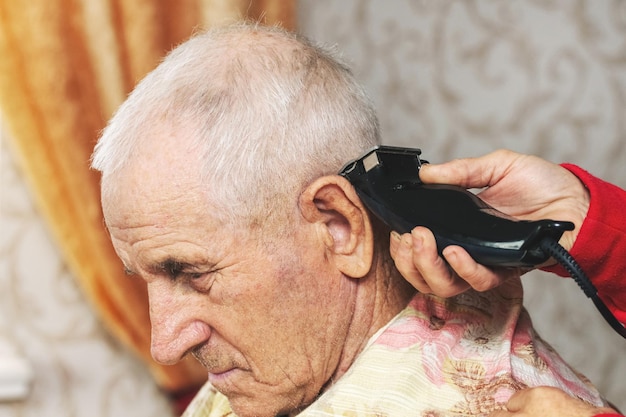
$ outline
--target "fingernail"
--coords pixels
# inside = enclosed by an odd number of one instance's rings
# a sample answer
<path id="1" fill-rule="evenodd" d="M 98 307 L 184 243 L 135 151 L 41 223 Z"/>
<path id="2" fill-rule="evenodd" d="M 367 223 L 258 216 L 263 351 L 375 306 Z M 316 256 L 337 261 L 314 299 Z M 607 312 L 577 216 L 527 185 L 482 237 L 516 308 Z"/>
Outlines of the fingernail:
<path id="1" fill-rule="evenodd" d="M 391 231 L 391 236 L 395 239 L 399 241 L 401 240 L 401 235 L 397 232 L 394 230 L 395 231 Z"/>
<path id="2" fill-rule="evenodd" d="M 401 244 L 407 248 L 411 248 L 413 244 L 413 240 L 411 236 L 407 234 L 401 236 Z"/>
<path id="3" fill-rule="evenodd" d="M 454 263 L 457 259 L 458 258 L 456 252 L 453 250 L 447 247 L 443 249 L 442 254 L 445 259 L 449 262 L 453 262 Z"/>
<path id="4" fill-rule="evenodd" d="M 422 248 L 423 244 L 423 238 L 422 236 L 418 234 L 413 233 L 411 234 L 412 238 L 412 242 L 413 248 L 414 250 L 418 250 Z"/>

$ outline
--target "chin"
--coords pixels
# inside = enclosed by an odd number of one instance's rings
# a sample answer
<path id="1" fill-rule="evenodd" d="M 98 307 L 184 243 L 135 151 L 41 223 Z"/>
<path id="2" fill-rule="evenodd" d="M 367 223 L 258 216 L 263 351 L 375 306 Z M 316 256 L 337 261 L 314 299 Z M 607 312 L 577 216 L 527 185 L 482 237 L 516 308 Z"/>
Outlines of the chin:
<path id="1" fill-rule="evenodd" d="M 292 410 L 285 410 L 276 404 L 270 404 L 246 400 L 229 400 L 232 410 L 236 415 L 238 417 L 275 417 L 281 415 L 288 415 Z"/>
<path id="2" fill-rule="evenodd" d="M 265 401 L 259 398 L 241 397 L 236 396 L 228 399 L 232 410 L 238 417 L 271 417 L 293 415 L 303 410 L 306 406 L 296 402 L 285 399 L 277 398 L 274 396 L 270 396 L 270 399 Z"/>

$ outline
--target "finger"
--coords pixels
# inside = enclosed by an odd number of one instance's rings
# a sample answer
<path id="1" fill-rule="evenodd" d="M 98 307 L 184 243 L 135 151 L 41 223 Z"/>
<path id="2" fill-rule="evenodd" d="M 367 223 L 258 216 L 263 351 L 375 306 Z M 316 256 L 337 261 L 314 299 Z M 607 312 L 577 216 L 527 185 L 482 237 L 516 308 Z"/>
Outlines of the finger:
<path id="1" fill-rule="evenodd" d="M 477 263 L 473 259 L 464 249 L 458 246 L 448 246 L 443 250 L 442 254 L 454 272 L 473 288 L 478 291 L 487 291 L 500 285 L 505 281 L 509 279 L 520 275 L 520 270 L 516 268 L 495 268 L 493 269 Z"/>
<path id="2" fill-rule="evenodd" d="M 393 231 L 390 238 L 390 253 L 400 274 L 420 292 L 427 294 L 432 292 L 431 288 L 427 284 L 413 263 L 413 241 L 411 235 L 407 234 L 401 235 Z"/>
<path id="3" fill-rule="evenodd" d="M 501 179 L 502 171 L 509 165 L 520 155 L 508 150 L 498 150 L 477 158 L 466 158 L 454 160 L 440 164 L 424 164 L 420 169 L 420 179 L 426 183 L 432 183 L 451 184 L 461 186 L 465 188 L 480 188 L 490 186 L 496 183 Z"/>
<path id="4" fill-rule="evenodd" d="M 416 227 L 411 233 L 413 247 L 412 254 L 412 261 L 421 276 L 431 289 L 433 293 L 441 297 L 450 297 L 458 294 L 468 289 L 469 285 L 464 281 L 455 275 L 443 258 L 439 255 L 435 238 L 433 234 L 429 229 L 422 227 Z"/>
<path id="5" fill-rule="evenodd" d="M 482 175 L 480 171 L 482 165 L 479 158 L 465 158 L 450 161 L 440 164 L 426 164 L 421 167 L 419 175 L 421 180 L 425 183 L 430 183 L 449 184 L 461 186 L 465 188 L 479 187 L 483 187 L 487 186 L 482 179 Z"/>
<path id="6" fill-rule="evenodd" d="M 557 388 L 545 386 L 537 386 L 528 388 L 515 392 L 509 399 L 506 405 L 507 409 L 508 410 L 513 413 L 518 413 L 524 411 L 532 415 L 532 410 L 550 404 L 554 405 L 555 400 L 559 403 L 564 400 L 570 399 L 569 395 Z"/>
<path id="7" fill-rule="evenodd" d="M 524 416 L 572 416 L 589 417 L 605 413 L 612 414 L 616 412 L 612 408 L 596 407 L 570 395 L 555 387 L 539 386 L 522 390 L 517 392 L 512 395 L 507 403 L 507 408 L 513 415 Z"/>
<path id="8" fill-rule="evenodd" d="M 549 386 L 536 386 L 518 391 L 511 396 L 507 403 L 507 409 L 512 412 L 519 412 L 523 410 L 527 412 L 541 407 L 550 404 L 554 407 L 556 405 L 572 410 L 572 416 L 574 410 L 582 404 L 583 408 L 593 407 L 579 400 L 572 397 L 560 389 Z"/>
<path id="9" fill-rule="evenodd" d="M 509 412 L 514 413 L 521 411 L 524 407 L 526 403 L 530 401 L 530 397 L 532 393 L 533 388 L 526 388 L 528 389 L 521 390 L 514 393 L 509 399 L 506 404 L 506 408 Z"/>
<path id="10" fill-rule="evenodd" d="M 514 414 L 505 410 L 496 410 L 492 412 L 491 412 L 488 417 L 508 417 L 513 415 Z"/>

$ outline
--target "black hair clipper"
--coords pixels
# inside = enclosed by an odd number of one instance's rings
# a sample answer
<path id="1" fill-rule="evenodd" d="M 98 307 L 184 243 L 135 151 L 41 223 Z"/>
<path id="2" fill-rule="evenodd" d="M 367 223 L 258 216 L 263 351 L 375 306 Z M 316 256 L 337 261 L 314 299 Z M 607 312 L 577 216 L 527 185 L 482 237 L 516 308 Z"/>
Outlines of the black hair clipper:
<path id="1" fill-rule="evenodd" d="M 572 222 L 548 220 L 529 221 L 517 220 L 498 211 L 464 188 L 450 185 L 425 184 L 420 181 L 419 174 L 422 164 L 427 162 L 420 159 L 421 149 L 380 146 L 365 153 L 362 157 L 346 164 L 339 173 L 351 182 L 364 204 L 379 218 L 391 228 L 401 233 L 409 232 L 418 225 L 428 227 L 434 234 L 439 252 L 449 245 L 462 246 L 478 263 L 489 266 L 518 267 L 535 267 L 552 257 L 567 270 L 582 290 L 594 303 L 609 325 L 626 340 L 626 327 L 617 319 L 599 296 L 596 288 L 575 260 L 558 242 L 563 233 L 575 228 Z"/>
<path id="2" fill-rule="evenodd" d="M 368 209 L 390 227 L 400 233 L 410 232 L 416 225 L 425 226 L 433 232 L 440 252 L 449 245 L 460 245 L 480 264 L 491 266 L 533 267 L 547 261 L 551 254 L 543 250 L 540 243 L 547 236 L 558 242 L 563 233 L 574 228 L 572 222 L 547 220 L 529 221 L 517 220 L 502 213 L 487 204 L 470 191 L 458 186 L 435 184 L 425 184 L 420 181 L 419 174 L 422 164 L 427 162 L 420 159 L 421 150 L 387 146 L 380 146 L 366 152 L 361 158 L 350 162 L 343 167 L 340 174 L 349 180 Z"/>

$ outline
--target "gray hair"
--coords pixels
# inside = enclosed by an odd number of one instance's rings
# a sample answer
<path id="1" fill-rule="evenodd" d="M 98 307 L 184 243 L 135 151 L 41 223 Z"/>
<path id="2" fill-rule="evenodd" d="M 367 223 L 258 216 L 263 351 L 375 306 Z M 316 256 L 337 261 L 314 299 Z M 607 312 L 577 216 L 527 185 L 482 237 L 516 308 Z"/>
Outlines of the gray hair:
<path id="1" fill-rule="evenodd" d="M 261 222 L 270 213 L 285 212 L 285 202 L 294 200 L 308 183 L 323 175 L 336 174 L 343 164 L 380 142 L 378 122 L 372 104 L 348 68 L 333 51 L 313 44 L 309 40 L 278 28 L 238 24 L 198 34 L 173 50 L 158 67 L 142 80 L 112 118 L 97 143 L 92 159 L 92 167 L 106 176 L 122 168 L 137 156 L 139 139 L 150 146 L 149 140 L 159 140 L 154 130 L 160 127 L 182 128 L 191 135 L 189 145 L 197 149 L 203 165 L 202 177 L 214 198 L 223 221 Z"/>

